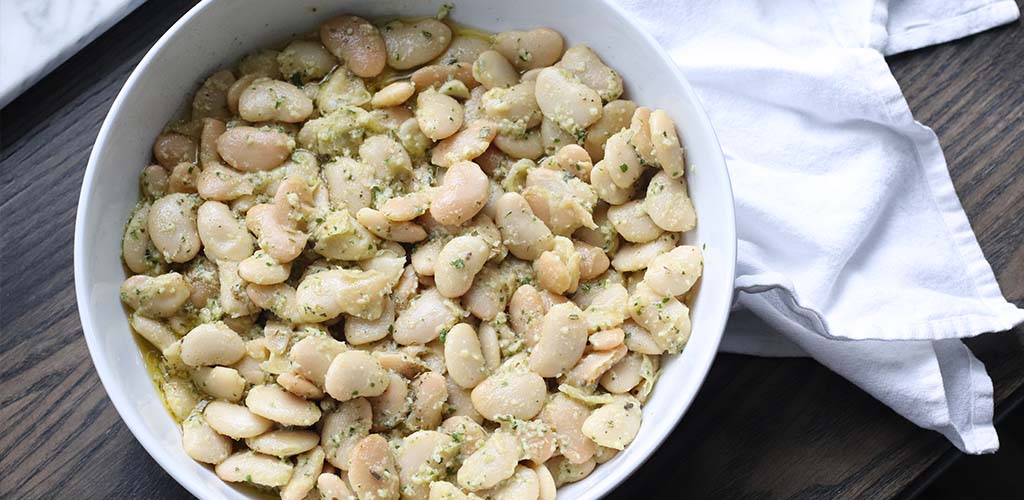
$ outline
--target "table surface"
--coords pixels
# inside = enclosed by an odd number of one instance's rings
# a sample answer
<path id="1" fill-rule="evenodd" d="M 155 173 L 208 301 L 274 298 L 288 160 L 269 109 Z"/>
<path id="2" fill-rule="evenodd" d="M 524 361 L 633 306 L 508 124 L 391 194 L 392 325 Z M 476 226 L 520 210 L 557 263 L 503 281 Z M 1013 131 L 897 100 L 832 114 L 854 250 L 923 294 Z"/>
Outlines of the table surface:
<path id="1" fill-rule="evenodd" d="M 0 235 L 0 326 L 0 498 L 180 498 L 189 496 L 138 444 L 111 405 L 90 362 L 76 310 L 72 268 L 73 228 L 80 183 L 98 129 L 122 83 L 150 46 L 191 4 L 185 0 L 146 3 L 0 112 Z M 960 455 L 939 434 L 917 428 L 840 377 L 808 359 L 767 359 L 721 354 L 683 422 L 649 461 L 610 498 L 677 496 L 683 490 L 689 498 L 908 498 Z M 946 153 L 955 186 L 1006 297 L 1024 306 L 1024 103 L 1024 70 L 1024 28 L 1017 22 L 968 39 L 891 58 L 892 69 L 918 119 L 935 128 Z M 985 336 L 967 342 L 986 365 L 994 381 L 997 421 L 1024 398 L 1024 329 Z"/>

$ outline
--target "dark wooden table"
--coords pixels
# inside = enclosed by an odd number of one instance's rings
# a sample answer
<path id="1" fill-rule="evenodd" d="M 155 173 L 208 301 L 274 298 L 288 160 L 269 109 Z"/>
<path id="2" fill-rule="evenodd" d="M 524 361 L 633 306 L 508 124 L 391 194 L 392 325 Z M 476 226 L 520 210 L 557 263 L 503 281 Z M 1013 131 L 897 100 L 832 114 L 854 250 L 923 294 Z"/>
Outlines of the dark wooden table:
<path id="1" fill-rule="evenodd" d="M 117 91 L 148 48 L 191 4 L 187 1 L 148 2 L 1 111 L 0 164 L 0 293 L 0 498 L 181 498 L 189 495 L 148 456 L 119 419 L 93 369 L 80 328 L 73 288 L 72 257 L 74 219 L 80 184 L 92 143 Z M 765 359 L 720 354 L 700 394 L 680 426 L 651 460 L 613 495 L 618 498 L 724 498 L 908 498 L 960 456 L 939 434 L 915 427 L 843 379 L 808 359 Z M 892 58 L 890 63 L 918 119 L 935 128 L 945 149 L 957 191 L 1006 296 L 1024 306 L 1024 87 L 1024 28 L 1015 23 L 965 40 Z M 1024 330 L 969 340 L 994 379 L 997 421 L 1024 399 Z"/>

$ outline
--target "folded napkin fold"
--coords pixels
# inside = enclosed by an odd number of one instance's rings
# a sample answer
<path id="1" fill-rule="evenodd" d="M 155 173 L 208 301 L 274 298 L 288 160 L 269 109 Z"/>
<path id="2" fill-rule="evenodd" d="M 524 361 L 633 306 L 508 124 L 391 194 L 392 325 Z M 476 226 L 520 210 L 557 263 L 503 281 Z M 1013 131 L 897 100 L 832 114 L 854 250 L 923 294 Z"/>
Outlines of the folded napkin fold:
<path id="1" fill-rule="evenodd" d="M 699 95 L 718 134 L 734 186 L 738 235 L 737 308 L 749 310 L 772 328 L 745 312 L 734 313 L 723 341 L 723 350 L 769 356 L 810 355 L 920 426 L 939 431 L 965 453 L 986 453 L 999 448 L 992 420 L 992 384 L 982 364 L 958 338 L 1010 329 L 1024 321 L 1024 311 L 1005 301 L 959 202 L 935 133 L 914 120 L 899 87 L 888 68 L 884 56 L 958 38 L 1018 19 L 1019 9 L 1013 0 L 725 0 L 710 2 L 680 2 L 673 0 L 620 0 L 669 51 Z"/>

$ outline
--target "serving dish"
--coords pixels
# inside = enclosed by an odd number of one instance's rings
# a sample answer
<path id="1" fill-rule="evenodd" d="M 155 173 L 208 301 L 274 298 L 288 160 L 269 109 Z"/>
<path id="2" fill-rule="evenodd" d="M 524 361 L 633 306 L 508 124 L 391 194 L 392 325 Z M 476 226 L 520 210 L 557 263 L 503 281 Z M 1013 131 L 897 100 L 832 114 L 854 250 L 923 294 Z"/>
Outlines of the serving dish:
<path id="1" fill-rule="evenodd" d="M 245 492 L 222 483 L 211 470 L 190 460 L 180 449 L 177 426 L 165 410 L 150 380 L 118 299 L 118 288 L 125 275 L 118 256 L 123 223 L 137 197 L 136 171 L 149 160 L 151 140 L 207 74 L 253 49 L 287 39 L 336 14 L 349 13 L 369 18 L 433 15 L 442 3 L 419 0 L 399 0 L 376 2 L 335 2 L 306 0 L 285 3 L 268 0 L 206 0 L 190 11 L 159 40 L 128 79 L 102 127 L 87 168 L 80 199 L 75 242 L 76 286 L 83 328 L 95 366 L 116 408 L 137 438 L 161 466 L 192 493 L 203 498 L 245 498 Z M 645 409 L 644 423 L 636 440 L 628 449 L 585 480 L 562 489 L 561 498 L 597 498 L 611 491 L 646 459 L 674 427 L 693 398 L 713 359 L 730 306 L 735 250 L 735 238 L 731 188 L 718 143 L 696 97 L 666 53 L 613 3 L 575 0 L 552 3 L 530 0 L 515 3 L 481 2 L 457 4 L 451 14 L 454 21 L 490 31 L 546 25 L 564 34 L 568 44 L 586 43 L 625 77 L 628 96 L 636 96 L 643 105 L 665 109 L 675 118 L 688 152 L 690 192 L 701 220 L 696 230 L 687 234 L 684 243 L 705 248 L 704 278 L 692 311 L 693 334 L 685 350 L 665 363 L 662 378 L 671 382 L 658 385 Z"/>

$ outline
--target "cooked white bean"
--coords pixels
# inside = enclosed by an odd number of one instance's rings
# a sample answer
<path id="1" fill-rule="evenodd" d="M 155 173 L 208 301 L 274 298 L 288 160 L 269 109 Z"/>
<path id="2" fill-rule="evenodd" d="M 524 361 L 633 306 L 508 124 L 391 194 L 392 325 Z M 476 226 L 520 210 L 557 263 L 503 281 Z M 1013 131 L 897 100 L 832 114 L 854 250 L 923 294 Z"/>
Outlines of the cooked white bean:
<path id="1" fill-rule="evenodd" d="M 451 166 L 446 172 L 443 184 L 435 190 L 429 209 L 432 217 L 440 223 L 448 225 L 460 225 L 472 218 L 480 211 L 487 202 L 489 185 L 487 177 L 476 163 L 469 161 L 461 161 Z"/>
<path id="2" fill-rule="evenodd" d="M 594 350 L 601 351 L 613 349 L 624 343 L 625 332 L 620 328 L 611 328 L 613 329 L 601 330 L 593 333 L 589 336 L 588 341 Z"/>
<path id="3" fill-rule="evenodd" d="M 556 484 L 548 468 L 542 464 L 533 466 L 533 471 L 537 474 L 538 482 L 538 500 L 556 500 Z"/>
<path id="4" fill-rule="evenodd" d="M 232 448 L 232 443 L 231 439 L 216 432 L 206 422 L 201 413 L 194 413 L 182 422 L 182 446 L 187 455 L 197 461 L 210 464 L 219 464 L 230 456 Z"/>
<path id="5" fill-rule="evenodd" d="M 467 458 L 458 471 L 457 478 L 460 485 L 471 491 L 477 491 L 493 487 L 514 474 L 521 455 L 521 446 L 518 439 L 507 433 L 499 430 L 495 432 L 484 442 L 483 446 Z"/>
<path id="6" fill-rule="evenodd" d="M 678 178 L 683 176 L 685 169 L 684 152 L 675 128 L 675 124 L 665 111 L 659 109 L 651 112 L 649 124 L 652 144 L 655 156 L 662 169 L 673 178 Z"/>
<path id="7" fill-rule="evenodd" d="M 387 63 L 390 67 L 401 70 L 408 69 L 427 63 L 441 54 L 448 46 L 452 39 L 452 33 L 450 28 L 442 22 L 435 19 L 424 19 L 413 22 L 399 20 L 391 21 L 383 26 L 382 32 L 387 50 Z"/>
<path id="8" fill-rule="evenodd" d="M 366 87 L 365 82 L 347 68 L 343 66 L 337 68 L 320 87 L 316 97 L 316 105 L 321 114 L 330 117 L 339 116 L 334 113 L 338 111 L 341 116 L 358 117 L 357 112 L 353 110 L 368 103 L 372 100 L 372 96 Z M 323 131 L 329 134 L 338 132 L 331 129 L 335 128 L 329 126 Z M 360 125 L 342 121 L 347 125 Z"/>
<path id="9" fill-rule="evenodd" d="M 245 74 L 236 79 L 232 85 L 227 89 L 226 98 L 228 110 L 237 115 L 238 109 L 238 105 L 241 93 L 254 81 L 261 76 L 254 74 Z M 224 121 L 216 120 L 222 123 Z M 203 119 L 205 121 L 210 119 Z"/>
<path id="10" fill-rule="evenodd" d="M 331 363 L 327 371 L 325 381 L 325 389 L 334 398 L 340 401 L 345 401 L 359 397 L 378 396 L 386 390 L 389 382 L 387 375 L 379 361 L 369 354 L 362 351 L 346 351 L 337 355 Z"/>
<path id="11" fill-rule="evenodd" d="M 626 189 L 631 188 L 641 174 L 643 169 L 638 156 L 635 151 L 627 142 L 629 131 L 620 131 L 608 138 L 604 149 L 605 155 L 601 163 L 605 164 L 610 178 L 618 187 Z"/>
<path id="12" fill-rule="evenodd" d="M 471 395 L 474 408 L 485 418 L 497 422 L 502 416 L 510 416 L 522 419 L 530 419 L 537 415 L 543 406 L 546 392 L 546 386 L 542 377 L 531 371 L 520 369 L 511 369 L 506 366 L 516 361 L 510 359 L 499 370 L 485 379 L 473 389 Z"/>
<path id="13" fill-rule="evenodd" d="M 429 485 L 429 493 L 428 500 L 475 500 L 479 497 L 469 495 L 463 492 L 456 486 L 446 481 L 432 481 Z"/>
<path id="14" fill-rule="evenodd" d="M 320 420 L 321 412 L 317 405 L 293 394 L 276 385 L 262 385 L 251 388 L 246 397 L 246 405 L 253 413 L 263 417 L 288 426 L 311 426 Z"/>
<path id="15" fill-rule="evenodd" d="M 247 282 L 254 283 L 261 285 L 271 285 L 281 283 L 287 280 L 290 275 L 291 269 L 291 263 L 279 263 L 262 250 L 258 250 L 249 257 L 241 261 L 238 266 L 238 275 Z"/>
<path id="16" fill-rule="evenodd" d="M 602 249 L 578 240 L 573 240 L 573 244 L 576 252 L 579 256 L 579 281 L 588 281 L 596 278 L 609 269 L 610 261 L 608 257 Z"/>
<path id="17" fill-rule="evenodd" d="M 245 406 L 221 401 L 211 401 L 204 410 L 203 415 L 207 423 L 218 433 L 236 440 L 258 436 L 269 430 L 273 425 L 273 421 L 254 414 Z"/>
<path id="18" fill-rule="evenodd" d="M 193 138 L 177 133 L 169 132 L 157 137 L 153 147 L 153 154 L 155 159 L 164 169 L 168 170 L 172 169 L 178 164 L 184 162 L 195 162 L 197 151 L 197 144 Z"/>
<path id="19" fill-rule="evenodd" d="M 498 52 L 491 49 L 480 54 L 472 66 L 472 73 L 475 80 L 479 82 L 487 89 L 509 87 L 515 84 L 519 79 L 518 73 L 511 63 L 503 56 Z"/>
<path id="20" fill-rule="evenodd" d="M 320 43 L 309 40 L 297 40 L 290 43 L 277 57 L 280 70 L 285 78 L 293 81 L 297 79 L 303 82 L 316 81 L 327 75 L 338 63 L 337 59 Z"/>
<path id="21" fill-rule="evenodd" d="M 198 207 L 197 216 L 197 225 L 198 233 L 206 254 L 211 260 L 221 260 L 242 261 L 253 254 L 255 244 L 254 240 L 242 221 L 238 219 L 227 205 L 217 201 L 207 201 Z"/>
<path id="22" fill-rule="evenodd" d="M 412 398 L 412 404 L 406 425 L 412 431 L 436 428 L 441 422 L 443 406 L 448 397 L 445 376 L 435 371 L 428 371 L 417 376 L 410 386 L 410 391 Z"/>
<path id="23" fill-rule="evenodd" d="M 499 33 L 494 36 L 494 48 L 521 70 L 525 70 L 549 66 L 555 63 L 562 55 L 564 41 L 559 33 L 549 28 L 539 28 L 527 31 L 508 31 Z"/>
<path id="24" fill-rule="evenodd" d="M 222 399 L 233 402 L 239 401 L 245 388 L 245 381 L 236 369 L 220 366 L 213 367 L 198 367 L 192 373 L 192 379 L 197 388 L 215 398 Z"/>
<path id="25" fill-rule="evenodd" d="M 371 105 L 378 108 L 385 108 L 400 105 L 410 98 L 415 92 L 415 86 L 411 83 L 407 81 L 398 81 L 390 84 L 382 88 L 374 94 L 370 102 Z"/>
<path id="26" fill-rule="evenodd" d="M 221 308 L 229 318 L 236 318 L 250 315 L 258 312 L 259 308 L 250 298 L 247 292 L 245 283 L 239 274 L 240 263 L 230 261 L 220 261 L 218 266 L 219 292 L 218 296 Z"/>
<path id="27" fill-rule="evenodd" d="M 596 444 L 581 432 L 581 427 L 591 413 L 590 409 L 581 403 L 561 393 L 557 393 L 549 399 L 540 415 L 540 419 L 554 428 L 559 438 L 559 451 L 570 463 L 582 463 L 591 459 L 596 451 Z"/>
<path id="28" fill-rule="evenodd" d="M 598 381 L 610 368 L 627 354 L 627 348 L 621 343 L 609 350 L 591 352 L 582 357 L 579 362 L 565 375 L 564 383 L 578 387 L 594 387 Z"/>
<path id="29" fill-rule="evenodd" d="M 231 166 L 238 170 L 245 172 L 269 170 L 279 166 L 290 156 L 295 142 L 287 135 L 278 131 L 259 129 L 247 126 L 238 126 L 226 130 L 217 140 L 217 150 L 219 155 Z"/>
<path id="30" fill-rule="evenodd" d="M 580 45 L 568 49 L 556 65 L 556 67 L 562 68 L 570 72 L 584 84 L 598 93 L 603 100 L 610 101 L 617 99 L 623 93 L 623 82 L 621 76 L 615 71 L 606 65 L 601 60 L 589 47 Z"/>
<path id="31" fill-rule="evenodd" d="M 471 389 L 480 383 L 488 375 L 480 339 L 471 325 L 461 323 L 454 326 L 447 334 L 444 347 L 446 368 L 453 381 L 464 388 Z"/>
<path id="32" fill-rule="evenodd" d="M 129 319 L 131 328 L 137 333 L 148 341 L 155 347 L 162 352 L 179 340 L 171 329 L 162 322 L 148 318 L 138 313 L 133 313 Z"/>
<path id="33" fill-rule="evenodd" d="M 396 320 L 393 337 L 396 342 L 403 345 L 420 344 L 425 344 L 437 338 L 442 330 L 450 328 L 457 323 L 463 313 L 456 303 L 444 297 L 434 288 L 426 288 L 418 297 L 414 298 L 406 309 L 400 312 Z"/>
<path id="34" fill-rule="evenodd" d="M 193 99 L 191 119 L 195 121 L 200 121 L 206 118 L 228 119 L 231 114 L 227 107 L 227 93 L 229 89 L 235 82 L 235 78 L 232 72 L 227 70 L 221 70 L 208 77 L 197 91 Z"/>
<path id="35" fill-rule="evenodd" d="M 422 67 L 417 70 L 410 75 L 410 81 L 414 84 L 417 89 L 427 89 L 432 87 L 441 88 L 445 83 L 457 80 L 464 84 L 467 88 L 471 89 L 480 85 L 473 77 L 472 70 L 472 64 L 475 57 L 471 61 L 459 62 L 448 64 L 435 64 Z"/>
<path id="36" fill-rule="evenodd" d="M 164 268 L 160 253 L 150 239 L 148 233 L 148 219 L 150 208 L 150 204 L 140 204 L 133 213 L 125 228 L 125 232 L 122 242 L 122 257 L 126 265 L 133 273 L 142 274 L 152 274 L 160 272 Z"/>
<path id="37" fill-rule="evenodd" d="M 563 129 L 573 134 L 579 133 L 600 119 L 603 111 L 601 99 L 597 92 L 582 83 L 568 71 L 553 67 L 548 67 L 539 72 L 536 82 L 536 100 L 544 116 L 556 123 Z"/>
<path id="38" fill-rule="evenodd" d="M 648 186 L 644 205 L 646 210 L 653 222 L 666 231 L 681 232 L 692 230 L 696 225 L 696 215 L 693 204 L 687 192 L 687 184 L 685 178 L 681 177 L 674 179 L 665 171 L 659 171 L 651 180 Z"/>
<path id="39" fill-rule="evenodd" d="M 384 303 L 383 298 L 400 275 L 401 268 L 393 276 L 378 270 L 339 269 L 335 268 L 306 276 L 300 283 L 295 293 L 295 300 L 302 313 L 302 318 L 309 322 L 325 321 L 344 313 L 368 319 L 378 318 L 383 313 Z"/>
<path id="40" fill-rule="evenodd" d="M 584 181 L 589 181 L 590 177 L 590 173 L 593 167 L 590 154 L 581 146 L 574 144 L 569 144 L 562 147 L 554 154 L 546 158 L 541 162 L 540 166 L 544 168 L 566 172 Z"/>
<path id="41" fill-rule="evenodd" d="M 151 165 L 143 169 L 140 178 L 140 184 L 143 197 L 150 199 L 156 199 L 162 197 L 168 192 L 169 178 L 167 169 L 159 165 Z"/>
<path id="42" fill-rule="evenodd" d="M 609 137 L 629 127 L 637 106 L 633 101 L 625 100 L 615 100 L 605 104 L 601 119 L 588 129 L 583 146 L 595 162 L 604 158 L 606 143 Z"/>
<path id="43" fill-rule="evenodd" d="M 395 459 L 400 478 L 402 497 L 424 499 L 428 497 L 431 483 L 437 478 L 443 477 L 446 473 L 446 468 L 451 465 L 452 459 L 458 446 L 450 436 L 441 432 L 427 430 L 415 431 L 404 439 L 395 452 Z"/>
<path id="44" fill-rule="evenodd" d="M 367 78 L 376 76 L 382 72 L 385 66 L 387 54 L 385 42 L 379 31 L 368 20 L 355 16 L 337 16 L 321 24 L 320 35 L 323 45 L 335 56 L 344 62 L 349 69 L 358 76 Z"/>
<path id="45" fill-rule="evenodd" d="M 630 391 L 641 382 L 641 368 L 642 358 L 641 354 L 635 352 L 631 352 L 613 366 L 601 377 L 600 382 L 601 386 L 612 393 L 621 394 Z"/>
<path id="46" fill-rule="evenodd" d="M 393 329 L 396 313 L 394 301 L 389 297 L 384 297 L 384 306 L 383 311 L 380 317 L 372 320 L 356 317 L 347 318 L 344 325 L 345 340 L 352 345 L 359 345 L 366 344 L 380 340 L 390 334 Z"/>
<path id="47" fill-rule="evenodd" d="M 427 190 L 417 191 L 401 196 L 389 199 L 381 207 L 381 211 L 390 221 L 401 222 L 410 221 L 424 214 L 429 207 L 434 194 L 432 188 Z"/>
<path id="48" fill-rule="evenodd" d="M 560 148 L 570 144 L 577 144 L 577 136 L 561 128 L 558 124 L 548 117 L 544 117 L 541 122 L 540 131 L 542 143 L 546 154 L 551 155 L 557 152 Z"/>
<path id="49" fill-rule="evenodd" d="M 657 342 L 652 334 L 642 327 L 630 319 L 625 322 L 622 326 L 625 334 L 624 344 L 632 351 L 642 354 L 657 355 L 664 353 L 665 351 Z"/>
<path id="50" fill-rule="evenodd" d="M 587 341 L 587 327 L 581 310 L 572 303 L 555 305 L 544 317 L 541 327 L 540 337 L 530 356 L 530 369 L 544 377 L 557 377 L 571 368 L 581 357 Z"/>
<path id="51" fill-rule="evenodd" d="M 620 450 L 633 441 L 640 427 L 641 421 L 641 409 L 640 402 L 635 398 L 629 395 L 617 395 L 614 402 L 602 406 L 594 410 L 581 427 L 581 431 L 599 445 Z"/>
<path id="52" fill-rule="evenodd" d="M 479 236 L 471 236 L 465 235 L 456 237 L 447 243 L 441 250 L 438 255 L 434 271 L 434 277 L 437 290 L 445 297 L 454 298 L 464 295 L 471 287 L 475 277 L 483 267 L 489 256 L 490 246 Z"/>
<path id="53" fill-rule="evenodd" d="M 524 284 L 516 290 L 509 301 L 508 314 L 508 320 L 514 331 L 523 339 L 527 346 L 532 347 L 539 341 L 541 327 L 546 310 L 541 294 L 532 285 Z"/>
<path id="54" fill-rule="evenodd" d="M 664 231 L 656 225 L 646 211 L 642 200 L 636 200 L 621 205 L 610 207 L 608 211 L 608 217 L 616 229 L 625 240 L 634 243 L 646 243 L 656 240 Z"/>
<path id="55" fill-rule="evenodd" d="M 222 322 L 200 324 L 192 329 L 182 340 L 182 346 L 181 359 L 190 366 L 230 365 L 240 360 L 245 355 L 245 347 L 241 337 Z"/>
<path id="56" fill-rule="evenodd" d="M 652 260 L 645 273 L 644 280 L 652 290 L 664 296 L 678 296 L 687 292 L 702 274 L 703 261 L 700 249 L 694 246 L 685 245 L 676 248 L 669 252 L 661 255 Z"/>
<path id="57" fill-rule="evenodd" d="M 188 283 L 180 273 L 169 273 L 154 277 L 139 275 L 132 276 L 123 282 L 120 289 L 120 299 L 139 314 L 150 317 L 159 318 L 168 317 L 177 313 L 190 296 L 191 289 Z"/>
<path id="58" fill-rule="evenodd" d="M 232 482 L 246 482 L 269 487 L 277 487 L 287 485 L 292 476 L 293 467 L 290 463 L 265 455 L 248 451 L 244 451 L 233 454 L 214 468 L 218 477 L 225 481 Z"/>
<path id="59" fill-rule="evenodd" d="M 593 471 L 596 466 L 596 461 L 592 458 L 580 463 L 574 463 L 566 457 L 556 457 L 545 464 L 553 476 L 556 486 L 559 487 L 569 483 L 577 482 L 587 477 Z"/>
<path id="60" fill-rule="evenodd" d="M 472 160 L 485 152 L 498 132 L 498 125 L 488 120 L 478 119 L 469 122 L 467 126 L 455 134 L 443 140 L 435 146 L 431 154 L 431 163 L 443 167 L 448 167 L 459 162 Z"/>
<path id="61" fill-rule="evenodd" d="M 350 500 L 355 497 L 344 480 L 335 474 L 329 473 L 321 473 L 318 477 L 316 486 L 321 500 Z"/>
<path id="62" fill-rule="evenodd" d="M 167 191 L 175 193 L 196 193 L 198 180 L 199 170 L 194 163 L 183 162 L 175 166 L 168 178 Z"/>
<path id="63" fill-rule="evenodd" d="M 410 394 L 409 382 L 401 375 L 390 371 L 387 375 L 389 382 L 387 388 L 381 395 L 368 398 L 373 411 L 373 415 L 371 431 L 380 432 L 391 430 L 403 422 L 411 410 L 409 398 Z"/>
<path id="64" fill-rule="evenodd" d="M 291 430 L 283 429 L 268 432 L 252 438 L 248 438 L 244 441 L 249 448 L 260 453 L 281 458 L 297 455 L 313 449 L 317 446 L 320 438 L 316 432 L 303 430 Z"/>
<path id="65" fill-rule="evenodd" d="M 411 172 L 412 162 L 407 152 L 397 141 L 386 135 L 378 135 L 366 139 L 359 148 L 359 154 L 362 162 L 372 169 L 377 175 L 389 178 L 400 175 L 405 175 Z"/>
<path id="66" fill-rule="evenodd" d="M 540 158 L 543 154 L 543 147 L 540 136 L 539 131 L 535 130 L 531 130 L 521 134 L 517 133 L 508 134 L 500 133 L 494 137 L 494 146 L 512 158 L 517 159 L 535 159 Z"/>
<path id="67" fill-rule="evenodd" d="M 540 124 L 543 117 L 536 100 L 536 82 L 523 82 L 507 87 L 493 87 L 482 95 L 481 102 L 484 113 L 490 118 L 499 122 L 503 131 L 508 134 L 519 135 Z"/>
<path id="68" fill-rule="evenodd" d="M 630 124 L 629 129 L 631 133 L 629 141 L 645 165 L 658 166 L 658 161 L 655 155 L 650 126 L 651 109 L 645 107 L 638 107 L 634 112 Z"/>
<path id="69" fill-rule="evenodd" d="M 172 193 L 158 199 L 154 202 L 149 211 L 147 222 L 148 235 L 153 244 L 167 261 L 180 263 L 189 261 L 196 256 L 201 248 L 201 243 L 197 226 L 197 212 L 200 200 L 194 195 L 178 193 Z"/>
<path id="70" fill-rule="evenodd" d="M 322 448 L 318 447 L 298 456 L 291 479 L 280 491 L 281 500 L 302 500 L 312 492 L 323 469 L 325 454 Z"/>
<path id="71" fill-rule="evenodd" d="M 276 121 L 291 123 L 301 122 L 309 118 L 313 111 L 313 101 L 298 88 L 286 82 L 262 78 L 253 81 L 241 94 L 239 98 L 238 109 L 239 115 L 248 122 Z"/>
<path id="72" fill-rule="evenodd" d="M 646 268 L 651 261 L 657 256 L 670 251 L 676 246 L 676 237 L 671 234 L 664 234 L 653 241 L 639 244 L 626 244 L 616 253 L 612 260 L 612 267 L 619 272 L 628 272 L 641 270 Z"/>
<path id="73" fill-rule="evenodd" d="M 399 496 L 399 488 L 400 480 L 394 458 L 388 443 L 382 436 L 375 434 L 364 438 L 355 445 L 351 450 L 348 477 L 353 489 L 360 500 L 397 500 Z"/>
<path id="74" fill-rule="evenodd" d="M 605 159 L 596 163 L 590 173 L 590 181 L 592 186 L 600 198 L 611 205 L 620 205 L 629 201 L 632 195 L 632 189 L 624 188 L 620 187 L 614 183 L 609 172 L 609 164 Z"/>
<path id="75" fill-rule="evenodd" d="M 540 492 L 540 485 L 538 475 L 533 469 L 520 465 L 515 468 L 515 474 L 502 484 L 486 493 L 488 498 L 495 500 L 538 500 Z"/>
<path id="76" fill-rule="evenodd" d="M 339 404 L 333 412 L 324 415 L 320 441 L 325 450 L 328 462 L 342 470 L 348 470 L 350 453 L 357 443 L 367 436 L 371 428 L 372 418 L 372 409 L 370 403 L 364 398 L 356 398 Z"/>
<path id="77" fill-rule="evenodd" d="M 451 136 L 459 130 L 463 123 L 463 110 L 461 105 L 453 98 L 432 89 L 427 89 L 417 95 L 415 115 L 420 129 L 426 136 L 435 141 L 441 140 Z"/>
<path id="78" fill-rule="evenodd" d="M 500 229 L 504 243 L 512 254 L 521 259 L 532 260 L 553 247 L 554 239 L 550 229 L 539 219 L 535 215 L 527 201 L 523 196 L 517 193 L 506 193 L 496 203 L 497 217 L 496 222 Z"/>
<path id="79" fill-rule="evenodd" d="M 651 333 L 659 346 L 671 353 L 677 353 L 681 351 L 689 339 L 691 327 L 688 307 L 673 297 L 664 297 L 650 289 L 645 283 L 641 282 L 637 287 L 630 299 L 630 314 L 634 321 Z"/>

